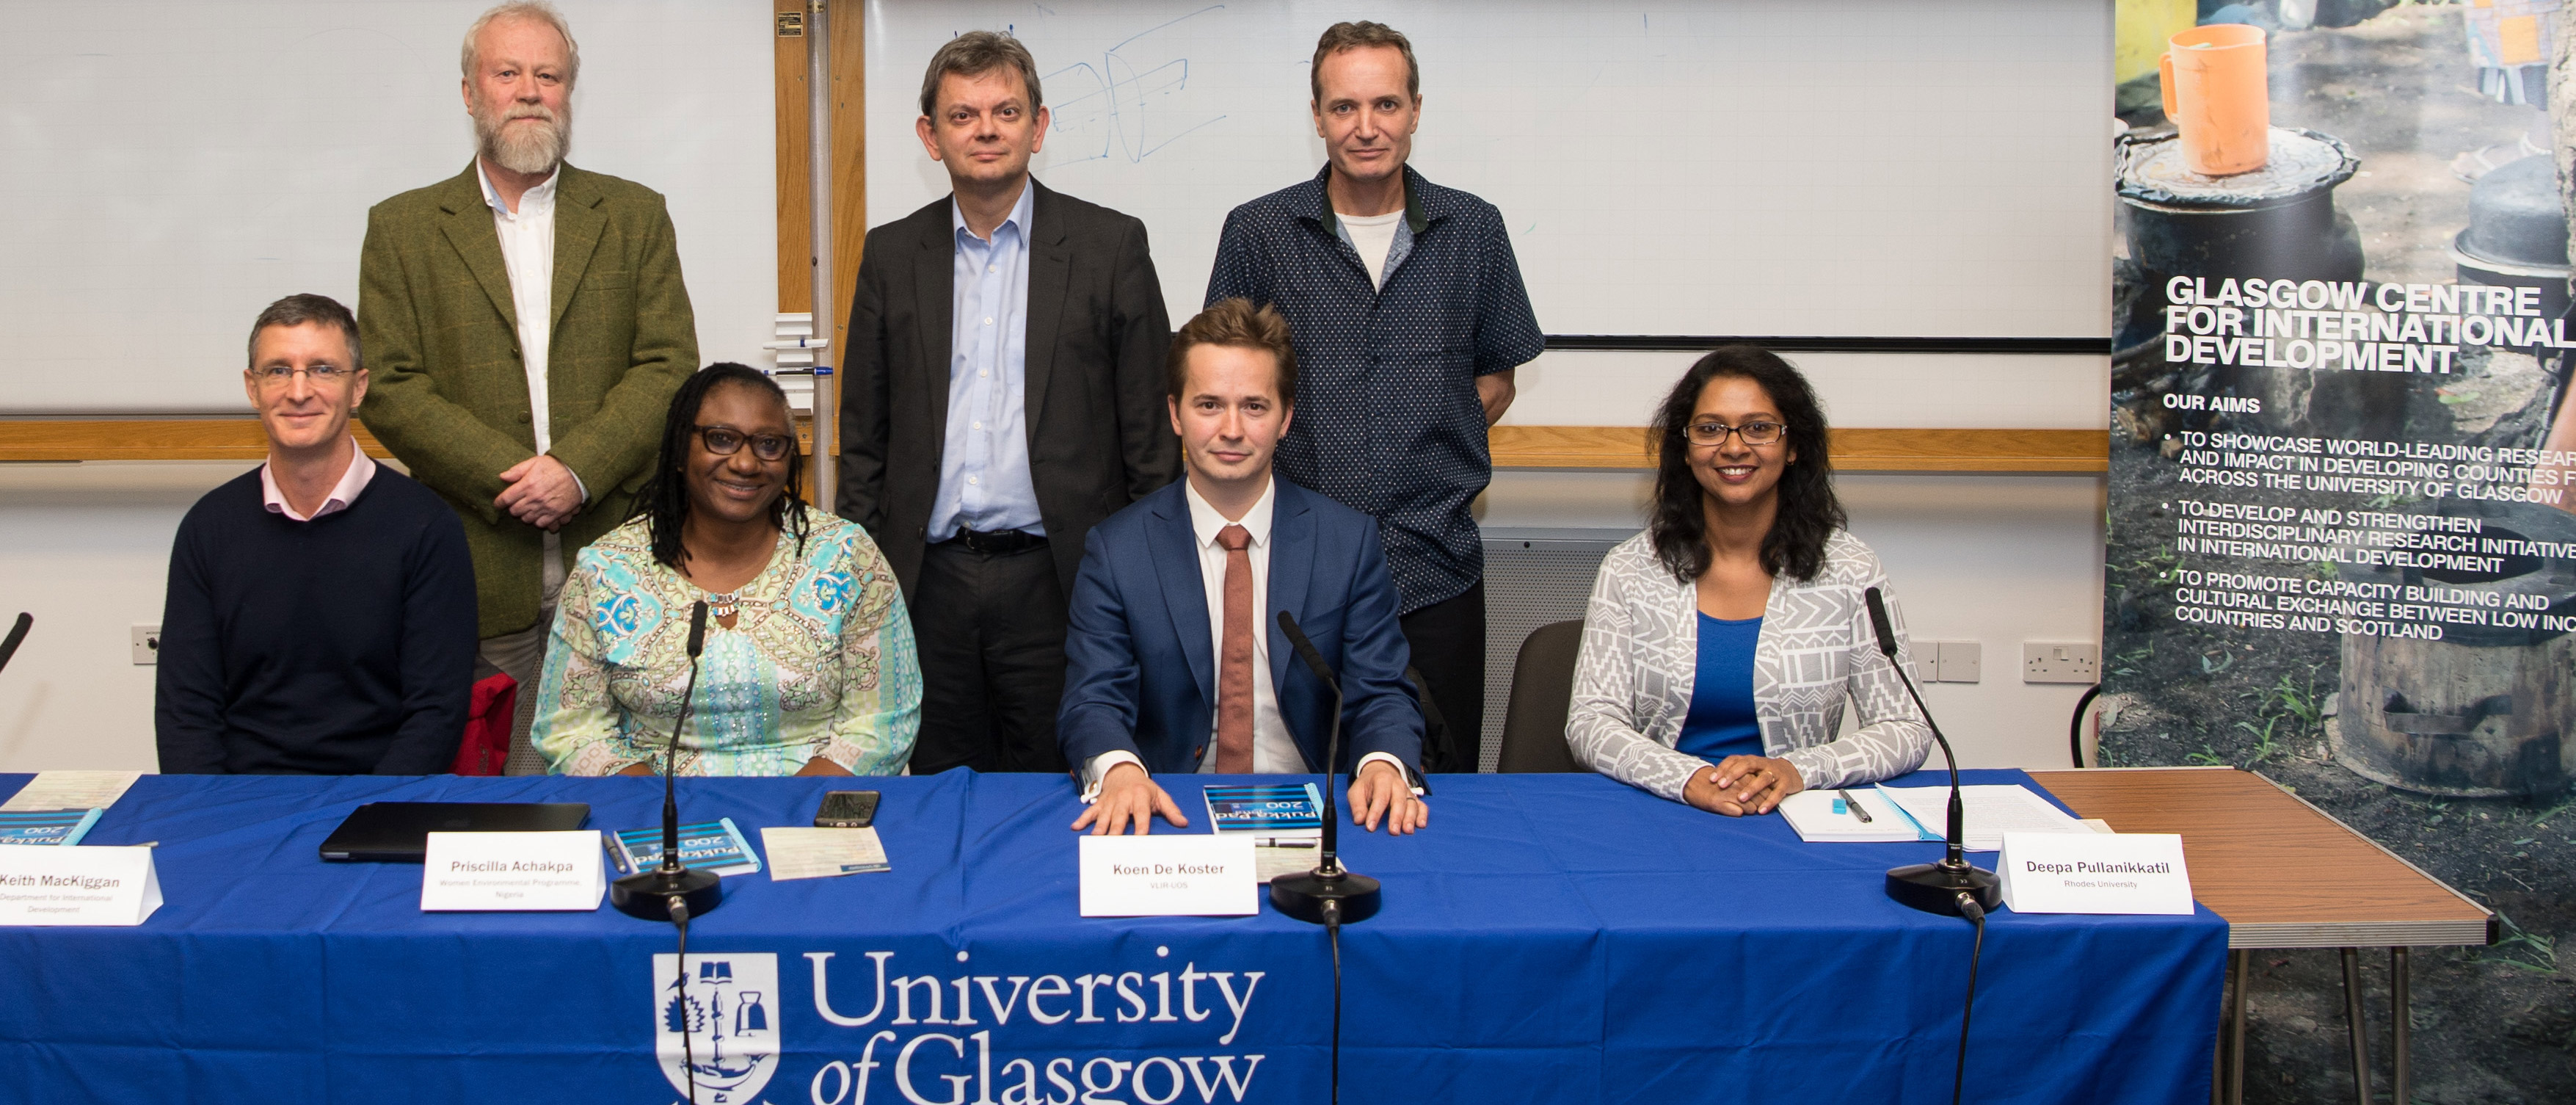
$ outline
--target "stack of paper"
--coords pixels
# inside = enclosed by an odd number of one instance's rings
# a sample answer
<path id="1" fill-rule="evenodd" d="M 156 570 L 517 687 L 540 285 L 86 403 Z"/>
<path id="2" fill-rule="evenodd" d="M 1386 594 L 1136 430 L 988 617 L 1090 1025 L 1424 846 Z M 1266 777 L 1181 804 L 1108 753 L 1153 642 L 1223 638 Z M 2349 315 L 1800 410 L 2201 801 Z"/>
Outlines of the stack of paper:
<path id="1" fill-rule="evenodd" d="M 873 827 L 841 828 L 763 827 L 762 834 L 773 882 L 891 870 L 879 836 Z"/>
<path id="2" fill-rule="evenodd" d="M 39 772 L 29 783 L 0 806 L 0 811 L 84 810 L 110 807 L 138 780 L 140 772 L 63 770 Z"/>
<path id="3" fill-rule="evenodd" d="M 2092 833 L 2092 829 L 2026 787 L 2017 784 L 1964 786 L 1960 788 L 1963 800 L 1965 847 L 1973 851 L 1999 851 L 2005 832 Z M 1947 809 L 1950 790 L 1945 786 L 1893 788 L 1881 786 L 1874 791 L 1892 801 L 1925 830 L 1924 839 L 1946 840 Z"/>
<path id="4" fill-rule="evenodd" d="M 1946 841 L 1948 786 L 1877 788 L 1803 791 L 1783 801 L 1778 810 L 1806 842 L 1861 842 Z M 1962 786 L 1965 847 L 1973 851 L 1999 850 L 2004 832 L 2092 833 L 2092 827 L 2070 816 L 2025 786 L 2007 784 Z M 1853 801 L 1870 817 L 1866 822 L 1850 808 Z"/>
<path id="5" fill-rule="evenodd" d="M 1927 839 L 1915 822 L 1894 804 L 1870 788 L 1851 792 L 1847 803 L 1844 792 L 1828 790 L 1804 790 L 1782 801 L 1777 809 L 1806 842 L 1900 842 Z M 1859 803 L 1859 813 L 1853 810 L 1851 802 Z"/>

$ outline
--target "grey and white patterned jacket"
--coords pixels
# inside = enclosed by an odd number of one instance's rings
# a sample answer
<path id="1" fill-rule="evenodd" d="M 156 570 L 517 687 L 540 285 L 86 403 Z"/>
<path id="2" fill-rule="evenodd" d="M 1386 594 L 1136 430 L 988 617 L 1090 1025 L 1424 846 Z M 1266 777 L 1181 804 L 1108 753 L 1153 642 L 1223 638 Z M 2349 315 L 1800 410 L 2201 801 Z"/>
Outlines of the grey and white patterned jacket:
<path id="1" fill-rule="evenodd" d="M 1811 582 L 1775 578 L 1756 645 L 1753 695 L 1766 754 L 1794 763 L 1809 789 L 1874 783 L 1912 770 L 1924 761 L 1932 740 L 1896 674 L 1879 654 L 1862 592 L 1872 586 L 1887 590 L 1884 569 L 1870 548 L 1841 529 L 1827 539 L 1825 563 Z M 1693 774 L 1709 762 L 1674 749 L 1690 707 L 1697 657 L 1696 586 L 1676 580 L 1656 556 L 1649 533 L 1641 533 L 1613 549 L 1603 561 L 1588 606 L 1565 735 L 1573 758 L 1597 772 L 1675 801 Z M 1860 710 L 1857 731 L 1836 741 L 1847 694 Z M 1902 657 L 1910 656 L 1901 612 L 1891 594 L 1885 596 Z"/>

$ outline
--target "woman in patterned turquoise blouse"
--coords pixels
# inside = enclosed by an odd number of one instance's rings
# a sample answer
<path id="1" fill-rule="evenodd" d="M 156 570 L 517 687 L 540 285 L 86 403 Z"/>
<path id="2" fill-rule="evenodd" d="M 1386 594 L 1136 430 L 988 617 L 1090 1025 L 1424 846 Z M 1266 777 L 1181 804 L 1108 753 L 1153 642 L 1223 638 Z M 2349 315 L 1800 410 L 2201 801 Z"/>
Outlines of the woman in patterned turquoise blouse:
<path id="1" fill-rule="evenodd" d="M 918 727 L 922 688 L 912 631 L 896 579 L 876 546 L 859 526 L 807 508 L 798 496 L 801 466 L 785 397 L 773 381 L 746 366 L 721 362 L 694 375 L 673 398 L 656 471 L 644 491 L 642 513 L 583 550 L 564 588 L 541 680 L 532 740 L 553 774 L 657 774 L 690 675 L 686 641 L 694 602 L 711 607 L 698 682 L 674 770 L 681 775 L 894 774 L 908 761 Z"/>

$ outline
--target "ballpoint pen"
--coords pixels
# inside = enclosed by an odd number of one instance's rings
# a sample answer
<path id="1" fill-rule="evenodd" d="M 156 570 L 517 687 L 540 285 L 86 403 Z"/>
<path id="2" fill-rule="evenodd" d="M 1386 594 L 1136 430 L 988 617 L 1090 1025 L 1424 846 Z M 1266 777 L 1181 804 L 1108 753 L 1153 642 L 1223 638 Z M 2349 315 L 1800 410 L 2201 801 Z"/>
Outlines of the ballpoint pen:
<path id="1" fill-rule="evenodd" d="M 1872 817 L 1861 805 L 1856 798 L 1847 790 L 1838 789 L 1836 793 L 1843 799 L 1849 812 L 1863 824 L 1872 823 Z"/>

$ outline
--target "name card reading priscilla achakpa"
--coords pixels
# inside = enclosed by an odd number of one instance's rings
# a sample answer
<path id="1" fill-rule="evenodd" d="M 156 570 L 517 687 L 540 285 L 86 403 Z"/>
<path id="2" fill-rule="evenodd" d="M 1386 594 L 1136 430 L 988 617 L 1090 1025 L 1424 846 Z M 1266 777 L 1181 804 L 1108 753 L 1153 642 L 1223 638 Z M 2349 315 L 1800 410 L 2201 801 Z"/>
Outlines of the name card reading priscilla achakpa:
<path id="1" fill-rule="evenodd" d="M 1084 917 L 1249 915 L 1259 911 L 1259 900 L 1253 841 L 1250 836 L 1180 835 L 1163 834 L 1143 836 L 1084 836 L 1079 838 L 1080 906 Z"/>
<path id="2" fill-rule="evenodd" d="M 602 836 L 596 831 L 550 832 L 432 832 L 427 835 L 421 902 L 422 911 L 588 911 L 597 909 L 606 890 Z"/>
<path id="3" fill-rule="evenodd" d="M 2016 913 L 2133 914 L 2188 915 L 2195 910 L 2179 834 L 2067 834 L 2006 832 L 1998 861 L 2005 903 Z"/>
<path id="4" fill-rule="evenodd" d="M 39 848 L 0 848 L 0 926 L 130 926 L 140 924 L 163 904 L 151 847 L 68 846 Z"/>

